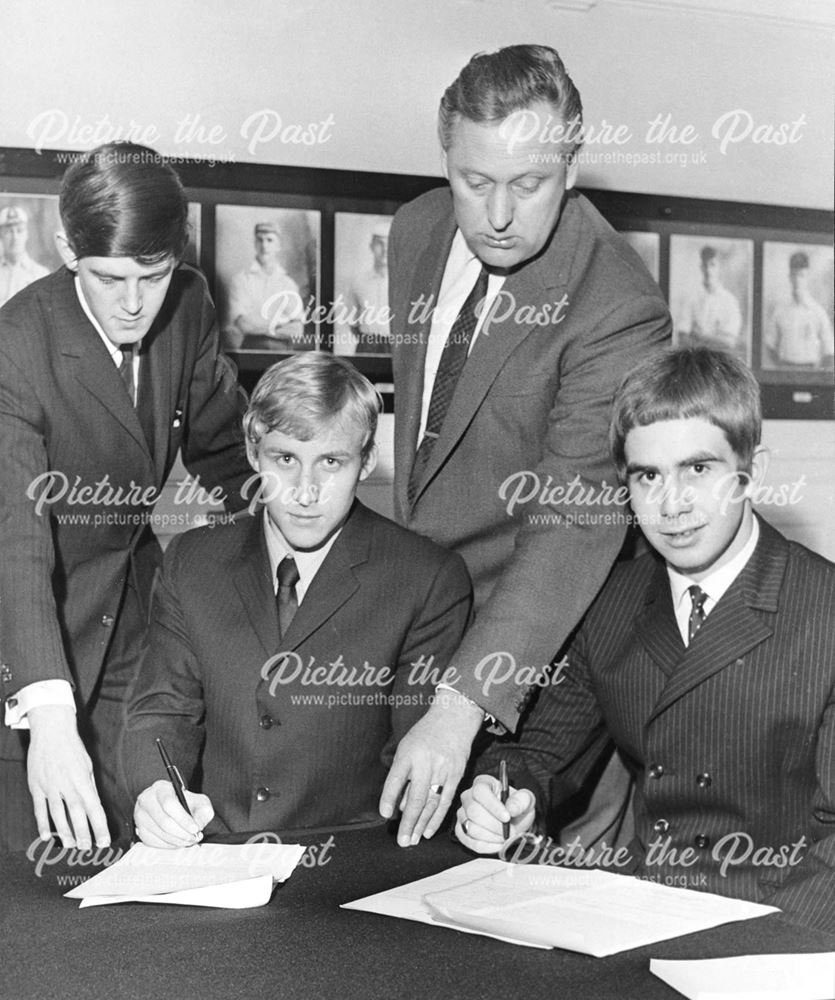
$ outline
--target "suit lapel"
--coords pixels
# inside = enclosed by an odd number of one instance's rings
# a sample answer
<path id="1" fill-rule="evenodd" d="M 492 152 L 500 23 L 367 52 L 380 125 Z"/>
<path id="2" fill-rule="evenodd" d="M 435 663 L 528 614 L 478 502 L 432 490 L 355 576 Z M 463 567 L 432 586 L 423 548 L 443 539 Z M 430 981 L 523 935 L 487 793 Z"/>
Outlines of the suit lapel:
<path id="1" fill-rule="evenodd" d="M 512 353 L 534 329 L 542 329 L 531 316 L 546 302 L 559 301 L 568 286 L 573 259 L 563 248 L 576 245 L 580 235 L 570 198 L 565 206 L 556 232 L 546 251 L 536 260 L 508 277 L 492 310 L 499 319 L 486 319 L 464 368 L 446 415 L 442 429 L 421 477 L 415 496 L 416 501 L 461 439 L 496 378 Z M 408 400 L 408 414 L 415 414 L 409 453 L 414 458 L 423 387 L 421 377 L 410 380 L 413 385 L 419 384 L 419 395 Z M 437 295 L 455 229 L 454 225 L 433 288 Z M 424 343 L 420 357 L 415 355 L 416 370 L 423 373 L 426 349 Z M 549 327 L 557 335 L 560 327 Z"/>
<path id="2" fill-rule="evenodd" d="M 85 314 L 77 297 L 71 272 L 67 272 L 67 280 L 56 289 L 54 307 L 57 348 L 83 390 L 95 398 L 122 427 L 140 450 L 146 462 L 150 463 L 151 457 L 137 413 L 129 398 L 117 369 L 98 334 Z"/>
<path id="3" fill-rule="evenodd" d="M 362 505 L 355 501 L 354 507 L 339 535 L 310 585 L 282 642 L 283 649 L 295 650 L 340 609 L 360 587 L 353 568 L 367 561 L 371 537 L 371 529 L 368 516 Z"/>
<path id="4" fill-rule="evenodd" d="M 253 631 L 262 645 L 267 659 L 283 648 L 280 642 L 277 611 L 261 513 L 251 517 L 250 531 L 242 547 L 237 565 L 232 572 L 233 584 Z"/>
<path id="5" fill-rule="evenodd" d="M 761 536 L 756 549 L 748 563 L 708 616 L 692 643 L 687 648 L 663 691 L 648 721 L 653 719 L 682 697 L 722 670 L 733 668 L 738 660 L 773 634 L 773 621 L 763 616 L 762 612 L 776 613 L 778 596 L 786 565 L 787 549 L 781 538 L 761 521 Z"/>
<path id="6" fill-rule="evenodd" d="M 397 416 L 395 423 L 396 453 L 408 455 L 408 469 L 411 470 L 417 447 L 424 386 L 424 374 L 427 346 L 433 316 L 446 263 L 456 229 L 455 221 L 451 211 L 434 224 L 413 274 L 408 299 L 401 307 L 405 312 L 404 332 L 405 336 L 402 352 L 403 377 L 399 379 L 396 398 Z M 407 500 L 406 480 L 398 483 L 402 508 L 406 510 Z"/>
<path id="7" fill-rule="evenodd" d="M 676 622 L 667 572 L 663 561 L 657 561 L 654 575 L 648 588 L 645 607 L 637 619 L 635 625 L 636 635 L 654 661 L 667 677 L 671 677 L 686 650 Z"/>

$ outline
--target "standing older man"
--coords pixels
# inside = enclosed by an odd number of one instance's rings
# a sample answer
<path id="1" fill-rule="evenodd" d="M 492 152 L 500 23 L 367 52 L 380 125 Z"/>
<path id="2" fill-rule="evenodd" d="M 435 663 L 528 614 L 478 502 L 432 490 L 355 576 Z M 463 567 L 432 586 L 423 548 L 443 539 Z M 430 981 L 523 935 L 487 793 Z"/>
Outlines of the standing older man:
<path id="1" fill-rule="evenodd" d="M 477 618 L 453 660 L 455 691 L 442 686 L 433 706 L 402 741 L 381 799 L 381 814 L 391 815 L 410 782 L 398 839 L 405 845 L 437 830 L 460 780 L 472 742 L 487 712 L 505 729 L 514 731 L 535 677 L 542 676 L 601 587 L 624 540 L 624 521 L 608 490 L 617 482 L 607 452 L 607 428 L 613 392 L 624 371 L 666 341 L 671 327 L 666 304 L 637 255 L 574 188 L 583 127 L 580 97 L 556 51 L 544 46 L 520 45 L 473 57 L 441 99 L 439 121 L 443 169 L 451 188 L 432 191 L 399 210 L 392 227 L 389 255 L 396 413 L 395 498 L 397 517 L 406 525 L 461 553 L 475 584 Z"/>

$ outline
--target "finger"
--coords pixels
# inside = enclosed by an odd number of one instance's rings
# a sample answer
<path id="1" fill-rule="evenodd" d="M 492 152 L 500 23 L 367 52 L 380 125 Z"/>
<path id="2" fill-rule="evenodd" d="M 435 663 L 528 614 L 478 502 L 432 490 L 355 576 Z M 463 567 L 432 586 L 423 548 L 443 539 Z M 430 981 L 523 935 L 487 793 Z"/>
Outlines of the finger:
<path id="1" fill-rule="evenodd" d="M 75 838 L 68 823 L 67 818 L 64 801 L 59 795 L 53 795 L 48 800 L 48 806 L 50 815 L 57 835 L 61 841 L 63 847 L 68 848 L 75 847 Z"/>
<path id="2" fill-rule="evenodd" d="M 492 781 L 490 782 L 475 782 L 472 787 L 471 801 L 476 803 L 488 814 L 494 817 L 501 822 L 509 822 L 511 818 L 508 808 L 501 802 L 498 782 Z"/>
<path id="3" fill-rule="evenodd" d="M 65 801 L 66 808 L 78 848 L 82 850 L 89 850 L 92 845 L 86 810 L 82 801 L 77 796 Z"/>
<path id="4" fill-rule="evenodd" d="M 388 819 L 394 815 L 395 810 L 402 802 L 406 793 L 411 769 L 408 763 L 404 762 L 398 751 L 384 783 L 378 809 L 382 817 Z"/>
<path id="5" fill-rule="evenodd" d="M 503 842 L 500 838 L 490 836 L 489 831 L 484 831 L 468 817 L 462 807 L 458 812 L 455 833 L 460 842 L 470 849 L 477 853 L 496 853 L 500 848 Z"/>
<path id="6" fill-rule="evenodd" d="M 432 837 L 436 833 L 444 819 L 453 801 L 457 787 L 457 782 L 448 781 L 444 786 L 441 794 L 436 804 L 433 812 L 429 816 L 424 829 L 415 832 L 422 833 L 423 837 L 427 839 Z"/>
<path id="7" fill-rule="evenodd" d="M 137 804 L 134 814 L 135 826 L 136 831 L 142 841 L 150 846 L 163 846 L 167 848 L 174 848 L 192 846 L 199 838 L 199 834 L 193 834 L 185 830 L 169 817 L 161 810 L 148 810 Z"/>
<path id="8" fill-rule="evenodd" d="M 81 791 L 79 796 L 80 802 L 79 808 L 83 816 L 79 816 L 79 812 L 77 809 L 74 815 L 79 817 L 79 821 L 85 840 L 89 847 L 89 839 L 87 835 L 88 827 L 92 829 L 93 839 L 97 847 L 104 847 L 109 846 L 111 840 L 106 816 L 100 801 L 91 772 L 87 784 Z M 75 821 L 72 808 L 70 812 L 77 838 L 80 837 L 80 830 Z M 79 846 L 81 846 L 81 842 L 79 838 Z"/>
<path id="9" fill-rule="evenodd" d="M 52 834 L 48 808 L 46 798 L 42 793 L 32 793 L 35 820 L 38 830 L 39 837 L 43 841 L 47 841 L 52 838 Z"/>
<path id="10" fill-rule="evenodd" d="M 398 830 L 398 845 L 403 846 L 409 846 L 417 843 L 425 825 L 425 819 L 415 839 L 414 835 L 416 826 L 421 819 L 429 797 L 430 775 L 421 776 L 413 771 L 405 808 L 402 814 Z"/>

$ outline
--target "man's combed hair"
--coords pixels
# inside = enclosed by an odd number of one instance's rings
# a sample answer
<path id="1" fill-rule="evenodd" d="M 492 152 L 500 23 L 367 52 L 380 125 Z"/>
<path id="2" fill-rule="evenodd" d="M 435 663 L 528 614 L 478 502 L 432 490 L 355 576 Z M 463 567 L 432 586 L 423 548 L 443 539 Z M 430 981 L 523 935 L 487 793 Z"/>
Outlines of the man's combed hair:
<path id="1" fill-rule="evenodd" d="M 366 459 L 373 448 L 381 399 L 376 389 L 349 361 L 328 353 L 312 352 L 292 356 L 271 366 L 260 378 L 253 392 L 243 421 L 245 435 L 252 444 L 256 444 L 262 436 L 276 430 L 303 442 L 309 440 L 334 420 L 352 422 L 363 430 L 362 459 Z"/>
<path id="2" fill-rule="evenodd" d="M 454 82 L 447 88 L 440 102 L 438 130 L 442 149 L 450 149 L 454 125 L 462 118 L 481 124 L 496 124 L 515 112 L 523 110 L 538 102 L 546 102 L 554 108 L 556 120 L 567 126 L 576 121 L 571 131 L 571 153 L 581 146 L 582 107 L 581 98 L 558 53 L 546 45 L 516 45 L 503 48 L 493 53 L 480 53 L 473 56 Z"/>
<path id="3" fill-rule="evenodd" d="M 755 451 L 760 442 L 762 421 L 759 386 L 752 372 L 740 359 L 723 350 L 700 347 L 663 351 L 642 362 L 629 372 L 615 395 L 610 431 L 610 449 L 621 480 L 626 472 L 625 439 L 631 429 L 661 421 L 700 418 L 721 428 L 744 470 L 749 469 Z"/>
<path id="4" fill-rule="evenodd" d="M 67 169 L 62 180 L 59 203 L 60 214 L 69 244 L 76 257 L 129 257 L 144 265 L 154 265 L 170 256 L 179 259 L 185 250 L 188 240 L 187 198 L 178 176 L 159 154 L 150 148 L 127 142 L 116 142 L 103 145 L 84 154 Z"/>

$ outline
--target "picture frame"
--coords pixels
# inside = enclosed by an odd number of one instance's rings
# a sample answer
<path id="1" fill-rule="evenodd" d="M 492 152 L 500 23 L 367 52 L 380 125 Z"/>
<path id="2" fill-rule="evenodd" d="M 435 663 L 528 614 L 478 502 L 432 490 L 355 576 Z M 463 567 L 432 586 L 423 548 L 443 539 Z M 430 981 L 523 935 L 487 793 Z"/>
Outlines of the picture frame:
<path id="1" fill-rule="evenodd" d="M 824 210 L 583 188 L 582 192 L 635 248 L 669 300 L 675 321 L 676 299 L 700 280 L 701 248 L 712 245 L 729 273 L 742 317 L 741 351 L 760 383 L 766 419 L 833 419 L 833 373 L 823 354 L 819 363 L 796 364 L 770 356 L 775 311 L 791 292 L 789 266 L 792 253 L 806 253 L 812 294 L 831 321 L 833 303 L 824 290 L 828 279 L 831 294 L 833 212 Z M 265 213 L 297 212 L 318 220 L 315 263 L 311 265 L 305 329 L 310 348 L 345 354 L 382 392 L 386 410 L 393 409 L 391 358 L 385 351 L 358 353 L 345 334 L 346 319 L 336 309 L 351 272 L 362 268 L 370 253 L 368 233 L 361 234 L 372 218 L 389 220 L 401 205 L 434 188 L 447 185 L 441 177 L 177 159 L 174 165 L 182 179 L 190 202 L 190 221 L 194 235 L 193 262 L 198 263 L 222 312 L 233 259 L 239 269 L 254 257 L 254 224 Z M 0 147 L 0 198 L 56 196 L 65 167 L 75 152 Z M 250 390 L 263 370 L 291 350 L 228 349 L 239 370 L 242 384 Z M 239 223 L 224 222 L 222 207 L 236 215 Z"/>

